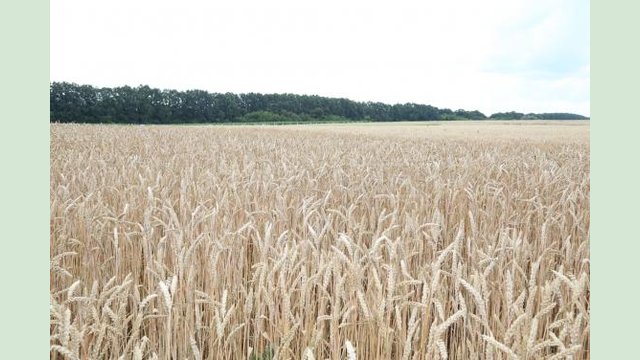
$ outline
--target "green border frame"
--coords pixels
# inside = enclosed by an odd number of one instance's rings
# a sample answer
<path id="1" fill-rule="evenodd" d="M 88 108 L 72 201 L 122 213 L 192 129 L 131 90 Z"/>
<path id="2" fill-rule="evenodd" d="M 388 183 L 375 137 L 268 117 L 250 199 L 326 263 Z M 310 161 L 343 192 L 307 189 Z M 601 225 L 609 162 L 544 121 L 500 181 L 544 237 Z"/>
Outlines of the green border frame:
<path id="1" fill-rule="evenodd" d="M 638 335 L 640 292 L 637 274 L 640 274 L 640 240 L 634 228 L 640 217 L 638 186 L 640 178 L 638 155 L 640 151 L 638 135 L 639 123 L 629 110 L 638 103 L 640 77 L 638 73 L 640 54 L 637 44 L 637 35 L 640 31 L 637 16 L 640 4 L 630 1 L 601 1 L 591 2 L 591 65 L 595 70 L 591 77 L 591 183 L 593 187 L 591 194 L 591 345 L 591 359 L 640 359 L 640 342 Z"/>
<path id="2" fill-rule="evenodd" d="M 5 1 L 0 4 L 0 42 L 1 46 L 0 91 L 2 122 L 0 130 L 0 220 L 2 291 L 0 309 L 0 331 L 1 357 L 5 359 L 49 359 L 49 245 L 45 242 L 49 234 L 49 86 L 49 1 L 27 1 Z"/>
<path id="3" fill-rule="evenodd" d="M 0 265 L 4 274 L 1 313 L 1 338 L 3 358 L 26 359 L 43 359 L 49 357 L 48 332 L 48 248 L 45 241 L 49 231 L 49 116 L 48 105 L 49 69 L 49 3 L 39 0 L 27 2 L 3 2 L 0 6 L 0 33 L 2 48 L 0 76 L 3 122 L 0 134 L 0 155 L 2 159 L 2 174 L 0 178 L 0 221 L 3 244 Z M 640 273 L 640 245 L 632 228 L 638 220 L 640 199 L 637 188 L 640 181 L 637 156 L 640 152 L 638 136 L 638 120 L 631 116 L 628 109 L 637 103 L 640 84 L 637 67 L 640 62 L 640 51 L 637 47 L 638 22 L 636 18 L 640 6 L 630 1 L 591 2 L 591 62 L 595 71 L 592 76 L 591 129 L 591 176 L 594 189 L 591 194 L 592 235 L 591 250 L 593 270 L 591 278 L 591 353 L 593 359 L 630 359 L 639 357 L 637 331 L 640 315 L 637 310 L 640 292 L 635 274 Z"/>

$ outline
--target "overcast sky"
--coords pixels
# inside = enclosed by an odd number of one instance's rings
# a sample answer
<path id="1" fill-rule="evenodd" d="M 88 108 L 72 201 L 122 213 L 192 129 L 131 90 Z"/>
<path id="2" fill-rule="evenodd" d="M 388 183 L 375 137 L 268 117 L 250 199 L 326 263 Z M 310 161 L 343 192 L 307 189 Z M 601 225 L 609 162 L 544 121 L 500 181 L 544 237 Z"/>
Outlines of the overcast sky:
<path id="1" fill-rule="evenodd" d="M 143 85 L 181 90 L 200 89 L 216 92 L 298 93 L 395 103 L 415 102 L 454 109 L 479 110 L 488 115 L 498 111 L 545 112 L 573 112 L 589 115 L 589 0 L 555 0 L 345 1 L 279 0 L 275 1 L 119 0 L 102 1 L 72 0 L 51 0 L 50 65 L 52 81 L 66 81 L 98 86 Z"/>

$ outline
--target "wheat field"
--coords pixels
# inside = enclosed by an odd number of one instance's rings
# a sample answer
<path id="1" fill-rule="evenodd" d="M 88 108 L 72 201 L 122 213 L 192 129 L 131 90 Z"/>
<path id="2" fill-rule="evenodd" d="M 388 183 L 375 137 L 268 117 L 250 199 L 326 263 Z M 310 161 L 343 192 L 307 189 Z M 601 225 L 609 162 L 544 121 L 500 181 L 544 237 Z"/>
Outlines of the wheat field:
<path id="1" fill-rule="evenodd" d="M 589 123 L 532 123 L 518 125 L 505 123 L 265 126 L 124 126 L 52 124 L 50 130 L 50 251 L 50 357 L 56 359 L 589 359 Z"/>

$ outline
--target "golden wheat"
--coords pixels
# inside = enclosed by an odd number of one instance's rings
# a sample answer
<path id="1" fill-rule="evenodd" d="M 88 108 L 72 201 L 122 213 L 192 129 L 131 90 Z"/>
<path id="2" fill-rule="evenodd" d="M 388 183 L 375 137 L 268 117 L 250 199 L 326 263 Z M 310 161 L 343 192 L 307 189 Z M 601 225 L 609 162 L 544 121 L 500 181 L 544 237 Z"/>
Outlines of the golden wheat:
<path id="1" fill-rule="evenodd" d="M 556 358 L 589 359 L 589 159 L 588 124 L 562 125 L 550 123 L 516 126 L 493 123 L 489 125 L 387 126 L 196 127 L 51 125 L 51 208 L 50 327 L 52 359 L 318 359 L 529 359 Z"/>

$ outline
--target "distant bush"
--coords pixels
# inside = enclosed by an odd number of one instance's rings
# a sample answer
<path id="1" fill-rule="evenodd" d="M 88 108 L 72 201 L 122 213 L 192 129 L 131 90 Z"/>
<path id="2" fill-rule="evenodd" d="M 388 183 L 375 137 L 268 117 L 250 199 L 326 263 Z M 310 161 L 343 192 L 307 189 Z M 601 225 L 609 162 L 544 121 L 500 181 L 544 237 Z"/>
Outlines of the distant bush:
<path id="1" fill-rule="evenodd" d="M 529 114 L 524 115 L 519 119 L 524 120 L 538 120 L 542 118 L 538 116 L 535 114 L 531 113 Z"/>
<path id="2" fill-rule="evenodd" d="M 581 115 L 570 113 L 530 113 L 526 114 L 512 111 L 513 112 L 508 112 L 496 113 L 492 114 L 489 118 L 493 120 L 586 120 L 590 118 Z"/>
<path id="3" fill-rule="evenodd" d="M 525 114 L 517 112 L 511 112 L 495 113 L 490 116 L 490 119 L 499 120 L 514 120 L 521 119 Z"/>
<path id="4" fill-rule="evenodd" d="M 295 118 L 288 116 L 268 111 L 255 111 L 257 112 L 252 112 L 245 115 L 239 118 L 238 117 L 238 121 L 243 122 L 260 123 L 264 122 L 265 123 L 290 122 L 295 121 Z"/>

